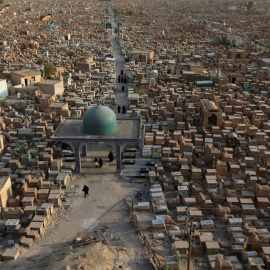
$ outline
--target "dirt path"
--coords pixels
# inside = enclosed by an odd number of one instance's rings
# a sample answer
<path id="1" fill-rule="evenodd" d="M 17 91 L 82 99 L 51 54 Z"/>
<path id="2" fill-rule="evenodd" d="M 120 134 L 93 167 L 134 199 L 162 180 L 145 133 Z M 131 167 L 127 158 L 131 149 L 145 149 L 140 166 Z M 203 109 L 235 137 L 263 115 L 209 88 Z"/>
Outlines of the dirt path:
<path id="1" fill-rule="evenodd" d="M 60 220 L 57 228 L 52 231 L 43 239 L 39 239 L 40 244 L 36 244 L 25 252 L 20 258 L 15 261 L 6 264 L 0 265 L 0 267 L 7 270 L 12 269 L 16 270 L 21 269 L 26 269 L 35 265 L 35 269 L 65 269 L 65 265 L 62 265 L 62 260 L 66 264 L 72 264 L 72 257 L 69 252 L 80 252 L 78 251 L 70 250 L 70 243 L 75 237 L 88 232 L 95 228 L 105 225 L 113 232 L 118 240 L 116 244 L 124 247 L 128 249 L 125 259 L 125 265 L 129 267 L 128 269 L 140 270 L 153 269 L 146 258 L 146 254 L 143 246 L 138 239 L 136 232 L 123 211 L 123 198 L 127 196 L 133 187 L 130 182 L 119 177 L 116 171 L 115 160 L 110 164 L 107 157 L 108 152 L 105 145 L 94 145 L 88 153 L 87 157 L 83 159 L 83 173 L 74 175 L 75 180 L 70 183 L 75 186 L 74 192 L 70 200 L 71 204 L 70 211 L 65 219 Z M 94 159 L 96 155 L 102 158 L 106 164 L 101 168 L 95 168 Z M 89 195 L 85 199 L 82 189 L 84 184 L 88 185 L 90 189 Z M 118 264 L 122 262 L 116 261 Z M 50 264 L 47 263 L 50 259 Z"/>
<path id="2" fill-rule="evenodd" d="M 118 83 L 118 77 L 121 73 L 121 69 L 122 70 L 124 71 L 125 61 L 124 57 L 121 54 L 121 49 L 120 45 L 118 41 L 114 41 L 114 37 L 115 38 L 119 37 L 117 33 L 115 33 L 115 29 L 117 28 L 117 23 L 116 18 L 114 13 L 112 11 L 112 20 L 111 20 L 113 32 L 112 33 L 113 53 L 113 55 L 116 61 L 116 74 L 117 88 L 115 93 L 116 97 L 117 107 L 118 105 L 122 106 L 126 106 L 126 108 L 128 104 L 127 97 L 127 84 Z M 123 93 L 122 89 L 122 86 L 125 86 L 125 90 Z M 115 112 L 117 113 L 116 109 Z"/>

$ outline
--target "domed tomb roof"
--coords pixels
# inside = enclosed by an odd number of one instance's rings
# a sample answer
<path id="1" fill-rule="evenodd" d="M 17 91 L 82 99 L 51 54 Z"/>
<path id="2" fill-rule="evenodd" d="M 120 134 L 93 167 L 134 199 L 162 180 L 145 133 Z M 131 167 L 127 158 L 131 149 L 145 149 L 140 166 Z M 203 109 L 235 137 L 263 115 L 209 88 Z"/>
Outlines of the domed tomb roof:
<path id="1" fill-rule="evenodd" d="M 205 105 L 208 111 L 209 110 L 217 110 L 218 108 L 214 102 L 213 101 L 204 99 L 205 100 L 203 100 Z"/>
<path id="2" fill-rule="evenodd" d="M 91 61 L 89 60 L 91 59 L 85 58 L 83 59 L 82 59 L 81 63 L 84 64 L 90 64 Z"/>
<path id="3" fill-rule="evenodd" d="M 91 135 L 104 135 L 109 134 L 115 131 L 116 129 L 116 117 L 114 112 L 109 108 L 101 105 L 96 105 L 98 106 L 93 107 L 86 111 L 83 117 L 83 126 L 84 132 L 85 132 Z"/>

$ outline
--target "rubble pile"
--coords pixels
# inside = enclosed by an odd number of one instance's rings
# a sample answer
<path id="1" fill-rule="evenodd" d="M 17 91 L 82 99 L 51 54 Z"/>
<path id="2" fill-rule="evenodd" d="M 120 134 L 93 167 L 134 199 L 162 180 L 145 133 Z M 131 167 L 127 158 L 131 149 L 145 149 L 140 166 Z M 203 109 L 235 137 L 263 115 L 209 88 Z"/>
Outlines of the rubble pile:
<path id="1" fill-rule="evenodd" d="M 99 242 L 105 244 L 113 244 L 113 241 L 119 240 L 118 239 L 113 233 L 111 229 L 110 229 L 106 226 L 100 228 L 96 228 L 87 234 L 85 234 L 82 236 L 76 237 L 72 244 L 75 247 L 83 245 L 88 245 Z"/>

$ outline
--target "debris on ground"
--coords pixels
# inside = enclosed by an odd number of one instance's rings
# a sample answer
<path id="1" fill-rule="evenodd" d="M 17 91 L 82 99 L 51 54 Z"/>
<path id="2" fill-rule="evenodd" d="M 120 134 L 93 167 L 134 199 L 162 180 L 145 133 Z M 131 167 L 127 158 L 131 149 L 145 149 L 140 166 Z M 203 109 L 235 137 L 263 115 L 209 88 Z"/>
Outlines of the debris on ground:
<path id="1" fill-rule="evenodd" d="M 130 191 L 129 195 L 133 202 L 137 204 L 139 202 L 146 202 L 150 200 L 149 192 L 146 184 L 139 184 L 141 185 L 137 185 Z"/>
<path id="2" fill-rule="evenodd" d="M 112 244 L 115 242 L 113 241 L 119 240 L 112 231 L 112 230 L 107 227 L 107 226 L 103 226 L 105 227 L 96 228 L 87 234 L 85 234 L 81 236 L 76 237 L 72 244 L 75 248 L 77 246 L 88 245 L 100 242 L 104 244 Z"/>

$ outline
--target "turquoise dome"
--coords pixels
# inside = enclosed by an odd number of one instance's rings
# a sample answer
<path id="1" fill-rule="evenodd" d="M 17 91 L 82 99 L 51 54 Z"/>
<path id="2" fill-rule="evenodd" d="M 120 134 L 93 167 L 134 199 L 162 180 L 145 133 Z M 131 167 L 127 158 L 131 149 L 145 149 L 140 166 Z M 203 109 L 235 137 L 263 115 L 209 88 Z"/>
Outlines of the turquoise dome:
<path id="1" fill-rule="evenodd" d="M 105 135 L 114 132 L 116 129 L 116 117 L 114 112 L 109 108 L 104 106 L 98 105 L 94 107 L 93 107 L 86 111 L 83 117 L 83 124 L 84 132 L 85 132 L 91 135 Z"/>

